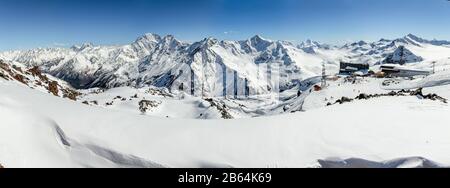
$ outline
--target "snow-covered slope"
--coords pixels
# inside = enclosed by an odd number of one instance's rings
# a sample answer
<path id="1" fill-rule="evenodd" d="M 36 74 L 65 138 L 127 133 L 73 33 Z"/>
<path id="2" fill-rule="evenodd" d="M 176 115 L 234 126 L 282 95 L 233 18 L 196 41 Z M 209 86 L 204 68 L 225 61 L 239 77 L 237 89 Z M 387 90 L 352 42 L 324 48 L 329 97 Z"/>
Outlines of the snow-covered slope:
<path id="1" fill-rule="evenodd" d="M 450 109 L 448 105 L 438 101 L 420 99 L 414 96 L 392 97 L 383 97 L 314 109 L 308 111 L 268 117 L 232 120 L 202 120 L 159 118 L 127 113 L 89 106 L 49 95 L 22 85 L 0 79 L 0 112 L 1 116 L 0 131 L 0 161 L 3 166 L 7 167 L 305 167 L 328 166 L 323 161 L 352 158 L 369 160 L 365 165 L 373 164 L 369 161 L 385 161 L 400 158 L 406 158 L 392 167 L 407 167 L 420 166 L 424 160 L 415 156 L 423 157 L 446 165 L 450 164 L 449 154 L 448 125 Z M 439 90 L 448 96 L 449 85 L 443 85 Z M 392 166 L 392 162 L 375 164 L 388 164 Z"/>

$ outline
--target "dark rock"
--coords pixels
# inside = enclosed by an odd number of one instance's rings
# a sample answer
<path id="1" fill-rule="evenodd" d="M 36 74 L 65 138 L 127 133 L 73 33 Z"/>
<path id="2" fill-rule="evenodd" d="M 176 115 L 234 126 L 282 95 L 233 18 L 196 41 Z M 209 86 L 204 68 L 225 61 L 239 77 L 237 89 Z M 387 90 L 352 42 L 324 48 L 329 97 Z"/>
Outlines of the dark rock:
<path id="1" fill-rule="evenodd" d="M 68 98 L 72 100 L 76 101 L 78 96 L 82 94 L 78 92 L 78 91 L 66 88 L 63 88 L 62 91 L 63 92 L 63 96 L 64 98 Z"/>
<path id="2" fill-rule="evenodd" d="M 362 93 L 358 95 L 355 99 L 360 99 L 358 100 L 364 99 L 368 99 L 372 96 L 370 96 L 364 93 Z"/>
<path id="3" fill-rule="evenodd" d="M 398 93 L 394 91 L 391 91 L 387 94 L 390 96 L 397 96 L 398 94 Z"/>
<path id="4" fill-rule="evenodd" d="M 146 100 L 145 99 L 140 101 L 139 102 L 139 110 L 143 113 L 147 112 L 149 109 L 157 107 L 157 106 L 162 103 L 160 101 Z"/>
<path id="5" fill-rule="evenodd" d="M 416 90 L 411 92 L 410 95 L 416 95 L 423 96 L 422 89 L 423 88 L 419 88 Z"/>
<path id="6" fill-rule="evenodd" d="M 343 103 L 348 102 L 350 102 L 354 100 L 347 97 L 344 97 L 344 95 L 341 99 L 342 104 Z"/>
<path id="7" fill-rule="evenodd" d="M 9 76 L 5 74 L 4 75 L 1 71 L 0 74 L 0 78 L 4 78 L 5 80 L 9 80 Z"/>
<path id="8" fill-rule="evenodd" d="M 60 96 L 58 94 L 59 91 L 58 90 L 58 83 L 56 81 L 52 81 L 48 83 L 48 91 L 54 95 L 56 96 Z"/>
<path id="9" fill-rule="evenodd" d="M 225 104 L 219 104 L 219 102 L 217 101 L 212 100 L 214 99 L 208 98 L 204 100 L 210 103 L 212 107 L 216 107 L 216 109 L 220 112 L 223 119 L 233 119 L 233 116 L 228 112 L 227 107 Z"/>
<path id="10" fill-rule="evenodd" d="M 22 75 L 20 74 L 15 74 L 13 77 L 14 79 L 24 84 L 28 85 L 25 80 L 27 79 Z"/>
<path id="11" fill-rule="evenodd" d="M 21 68 L 15 65 L 12 65 L 12 68 L 18 72 L 23 73 L 23 72 Z"/>

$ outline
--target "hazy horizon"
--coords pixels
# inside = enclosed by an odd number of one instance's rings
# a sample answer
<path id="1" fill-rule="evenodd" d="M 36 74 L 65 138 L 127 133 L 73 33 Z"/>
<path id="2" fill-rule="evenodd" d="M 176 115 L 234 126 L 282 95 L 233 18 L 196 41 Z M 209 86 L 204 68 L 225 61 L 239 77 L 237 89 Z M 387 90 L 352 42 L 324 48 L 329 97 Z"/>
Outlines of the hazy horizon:
<path id="1" fill-rule="evenodd" d="M 158 35 L 162 37 L 173 34 L 162 35 L 157 33 L 148 32 L 138 36 L 128 42 L 122 43 L 96 43 L 89 41 L 84 41 L 79 43 L 69 44 L 62 44 L 56 43 L 45 46 L 38 46 L 30 48 L 9 49 L 1 50 L 0 51 L 6 51 L 27 50 L 37 48 L 69 48 L 73 46 L 79 46 L 90 43 L 95 46 L 118 46 L 125 45 L 129 44 L 133 42 L 138 38 L 146 34 L 154 34 Z M 353 40 L 343 41 L 340 43 L 329 43 L 309 38 L 301 41 L 296 41 L 282 40 L 270 38 L 264 36 L 259 34 L 256 34 L 247 38 L 239 39 L 234 40 L 237 41 L 246 40 L 258 35 L 265 39 L 275 41 L 282 41 L 291 42 L 294 44 L 299 44 L 308 40 L 314 41 L 323 44 L 334 45 L 339 46 L 355 42 L 361 41 L 370 42 L 374 42 L 378 41 L 382 39 L 394 40 L 395 39 L 404 37 L 408 35 L 408 34 L 412 34 L 418 37 L 429 40 L 447 40 L 449 39 L 431 38 L 425 38 L 419 35 L 415 35 L 414 33 L 408 33 L 394 38 L 380 37 L 376 40 L 363 40 L 365 39 L 357 40 L 359 39 Z M 173 36 L 178 40 L 189 43 L 197 42 L 202 40 L 206 38 L 212 38 L 216 39 L 220 41 L 231 41 L 233 40 L 222 39 L 214 37 L 205 37 L 196 41 L 186 40 L 181 39 L 176 36 Z"/>

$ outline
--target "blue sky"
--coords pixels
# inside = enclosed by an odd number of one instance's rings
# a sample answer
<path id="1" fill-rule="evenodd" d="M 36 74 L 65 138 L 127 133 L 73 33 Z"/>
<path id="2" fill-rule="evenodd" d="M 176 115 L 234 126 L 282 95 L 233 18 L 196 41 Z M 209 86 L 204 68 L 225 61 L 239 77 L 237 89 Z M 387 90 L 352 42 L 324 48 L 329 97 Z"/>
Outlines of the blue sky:
<path id="1" fill-rule="evenodd" d="M 65 46 L 87 42 L 92 42 L 96 44 L 123 44 L 131 42 L 144 33 L 171 34 L 184 41 L 194 41 L 211 36 L 220 39 L 245 39 L 257 34 L 272 39 L 286 40 L 298 42 L 309 38 L 323 42 L 332 43 L 342 43 L 359 39 L 370 40 L 377 40 L 381 38 L 395 38 L 411 33 L 430 39 L 436 38 L 450 40 L 450 2 L 446 0 L 0 0 L 0 50 L 23 49 L 38 47 Z"/>

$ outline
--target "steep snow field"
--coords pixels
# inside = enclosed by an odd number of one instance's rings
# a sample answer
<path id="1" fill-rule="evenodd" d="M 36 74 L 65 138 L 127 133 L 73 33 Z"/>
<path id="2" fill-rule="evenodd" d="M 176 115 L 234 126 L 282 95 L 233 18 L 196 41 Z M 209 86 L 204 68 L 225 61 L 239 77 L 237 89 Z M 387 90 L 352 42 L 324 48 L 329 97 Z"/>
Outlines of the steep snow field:
<path id="1" fill-rule="evenodd" d="M 449 165 L 450 141 L 447 134 L 450 130 L 448 126 L 450 109 L 448 105 L 438 101 L 422 100 L 414 96 L 396 97 L 383 97 L 338 105 L 283 115 L 257 118 L 229 120 L 206 120 L 162 118 L 152 117 L 89 106 L 49 95 L 16 83 L 0 80 L 0 151 L 0 161 L 4 167 L 315 167 L 320 166 L 319 159 L 335 160 L 339 159 L 358 158 L 373 161 L 384 161 L 398 158 L 418 156 L 430 159 L 444 165 Z M 450 86 L 438 86 L 437 91 L 445 91 L 447 96 Z M 422 158 L 414 158 L 410 161 L 420 160 Z"/>

